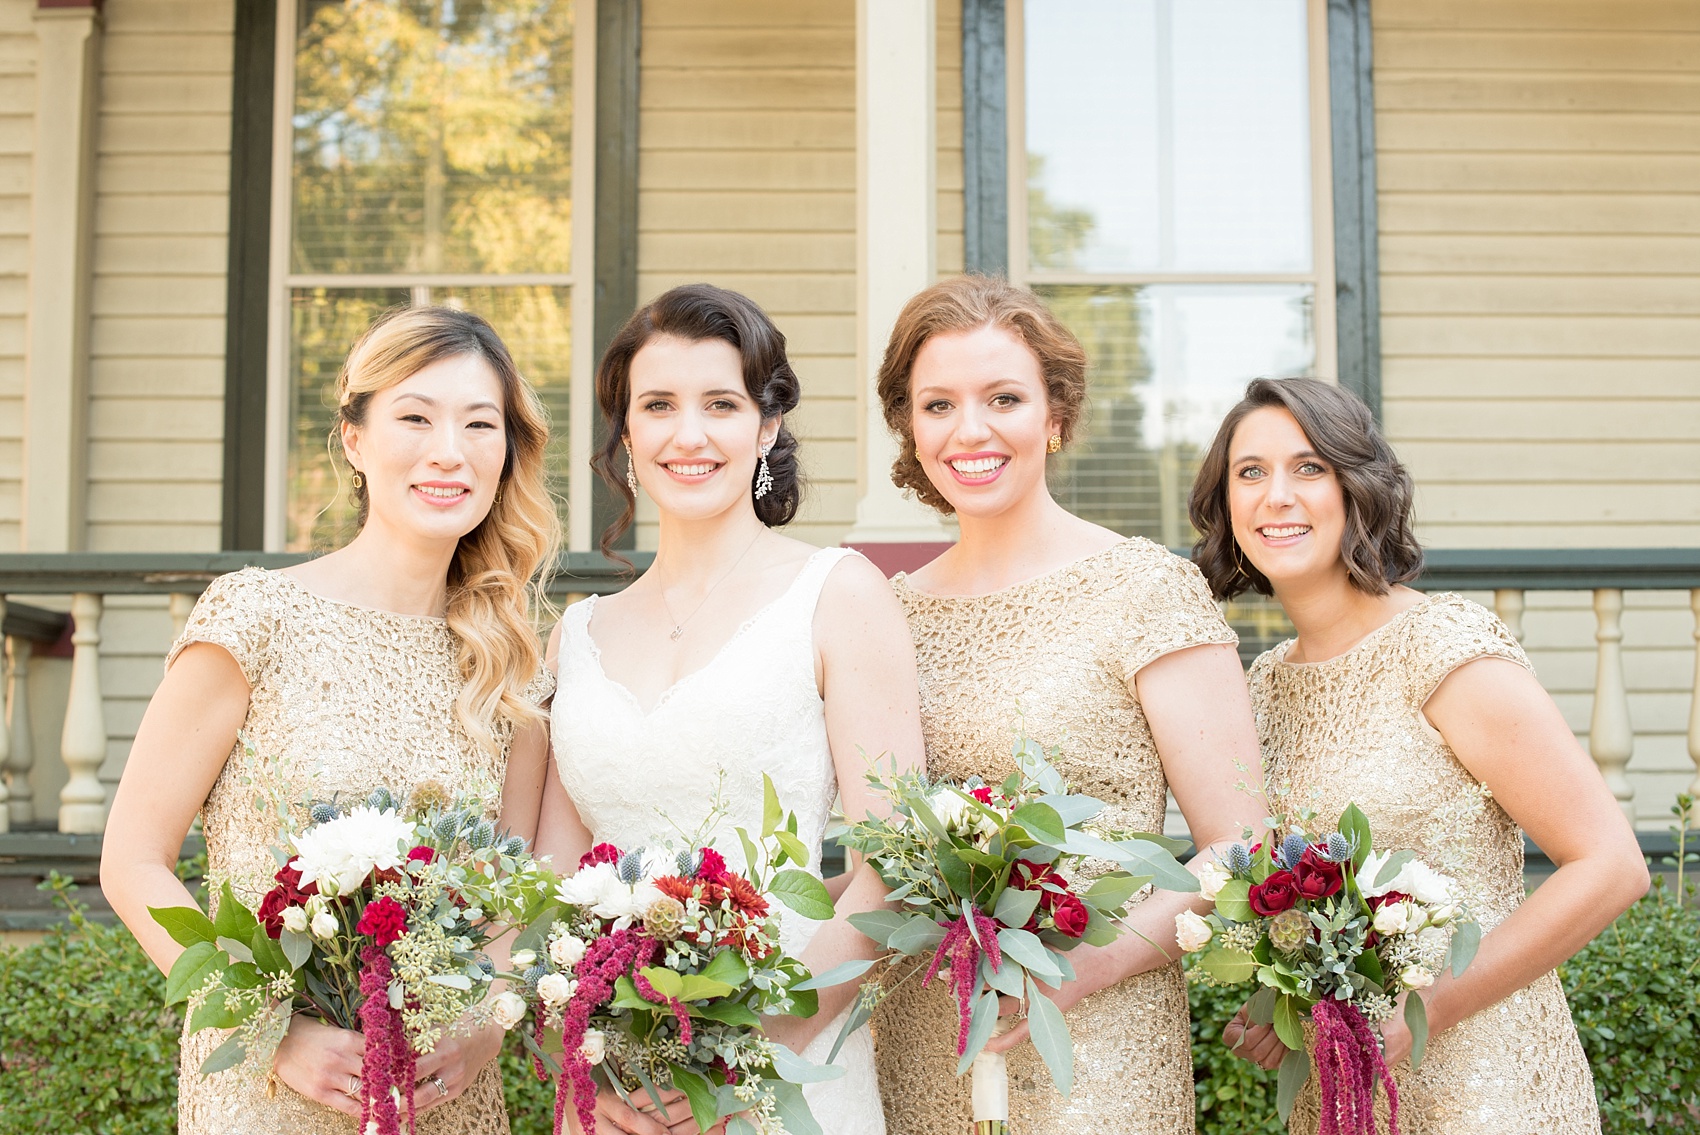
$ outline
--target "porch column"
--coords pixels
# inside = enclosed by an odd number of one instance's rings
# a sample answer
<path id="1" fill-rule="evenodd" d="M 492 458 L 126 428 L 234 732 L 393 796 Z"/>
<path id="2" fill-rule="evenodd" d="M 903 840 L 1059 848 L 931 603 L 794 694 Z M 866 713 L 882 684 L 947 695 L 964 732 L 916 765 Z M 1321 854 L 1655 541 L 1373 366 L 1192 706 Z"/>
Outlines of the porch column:
<path id="1" fill-rule="evenodd" d="M 59 552 L 80 550 L 83 540 L 85 463 L 84 456 L 94 169 L 94 147 L 100 16 L 94 0 L 44 0 L 33 14 L 37 39 L 35 136 L 24 402 L 22 551 Z"/>
<path id="2" fill-rule="evenodd" d="M 887 339 L 905 300 L 934 281 L 936 269 L 935 0 L 857 0 L 858 259 L 858 372 L 862 377 L 861 493 L 854 526 L 844 540 L 889 573 L 919 566 L 948 546 L 949 535 L 937 516 L 925 506 L 904 496 L 890 481 L 890 469 L 898 451 L 886 428 L 874 382 Z"/>

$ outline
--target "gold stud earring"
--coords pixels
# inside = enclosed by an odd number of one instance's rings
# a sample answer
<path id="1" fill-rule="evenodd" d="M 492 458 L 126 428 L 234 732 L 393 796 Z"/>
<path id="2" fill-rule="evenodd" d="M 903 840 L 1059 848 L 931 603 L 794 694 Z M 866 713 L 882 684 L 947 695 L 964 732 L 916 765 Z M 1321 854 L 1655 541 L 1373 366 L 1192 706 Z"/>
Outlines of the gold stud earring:
<path id="1" fill-rule="evenodd" d="M 365 480 L 360 470 L 356 469 L 352 471 L 352 484 L 355 491 L 364 488 Z"/>
<path id="2" fill-rule="evenodd" d="M 1051 454 L 1055 454 L 1061 451 L 1062 447 L 1062 439 L 1060 434 L 1050 436 L 1047 445 L 1047 453 Z"/>

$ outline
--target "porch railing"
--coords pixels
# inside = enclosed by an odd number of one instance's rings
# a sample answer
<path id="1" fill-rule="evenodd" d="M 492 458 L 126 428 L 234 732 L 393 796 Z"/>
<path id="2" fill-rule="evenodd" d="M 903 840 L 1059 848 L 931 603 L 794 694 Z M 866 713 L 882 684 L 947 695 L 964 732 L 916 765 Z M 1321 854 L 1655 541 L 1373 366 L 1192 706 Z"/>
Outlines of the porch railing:
<path id="1" fill-rule="evenodd" d="M 36 760 L 29 719 L 30 660 L 36 644 L 68 640 L 72 667 L 58 754 L 67 774 L 52 828 L 62 834 L 98 834 L 104 827 L 109 793 L 99 774 L 108 754 L 109 737 L 101 679 L 101 620 L 108 598 L 115 595 L 166 595 L 174 635 L 181 632 L 197 595 L 214 577 L 247 565 L 282 567 L 304 558 L 296 555 L 232 552 L 213 554 L 128 554 L 0 555 L 0 631 L 5 639 L 4 695 L 6 726 L 0 734 L 0 829 L 47 829 L 46 816 L 36 816 L 29 781 Z M 1491 592 L 1498 615 L 1521 637 L 1526 593 L 1538 590 L 1587 591 L 1593 595 L 1595 668 L 1588 747 L 1615 796 L 1633 820 L 1633 789 L 1625 773 L 1636 744 L 1624 667 L 1624 592 L 1650 589 L 1687 591 L 1694 618 L 1695 688 L 1691 694 L 1686 743 L 1696 771 L 1691 790 L 1700 793 L 1700 549 L 1430 551 L 1428 571 L 1418 585 L 1425 589 Z M 558 600 L 619 591 L 632 577 L 594 552 L 563 555 L 551 591 Z M 633 555 L 641 569 L 649 557 Z"/>

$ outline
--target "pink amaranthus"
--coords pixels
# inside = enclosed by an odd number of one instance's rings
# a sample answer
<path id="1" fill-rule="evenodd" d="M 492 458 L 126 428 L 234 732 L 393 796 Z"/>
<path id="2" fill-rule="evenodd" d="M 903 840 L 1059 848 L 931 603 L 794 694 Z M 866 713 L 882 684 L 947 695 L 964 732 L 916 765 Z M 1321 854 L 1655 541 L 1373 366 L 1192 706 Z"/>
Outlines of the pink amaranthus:
<path id="1" fill-rule="evenodd" d="M 1398 1101 L 1396 1087 L 1387 1069 L 1375 1037 L 1363 1015 L 1351 1004 L 1327 1000 L 1319 1002 L 1311 1011 L 1317 1034 L 1316 1055 L 1321 1107 L 1319 1135 L 1375 1135 L 1374 1090 L 1377 1078 L 1385 1085 L 1389 1103 L 1389 1135 L 1397 1135 Z"/>
<path id="2" fill-rule="evenodd" d="M 368 944 L 362 949 L 360 985 L 364 1000 L 359 1011 L 365 1040 L 361 1078 L 363 1089 L 361 1131 L 368 1131 L 371 1120 L 376 1120 L 378 1131 L 399 1131 L 399 1112 L 393 1087 L 405 1089 L 408 1099 L 408 1126 L 411 1131 L 415 1124 L 415 1112 L 411 1088 L 415 1081 L 416 1055 L 403 1029 L 400 1012 L 390 1006 L 388 989 L 392 975 L 391 961 L 384 949 L 376 944 Z"/>
<path id="3" fill-rule="evenodd" d="M 613 932 L 590 943 L 582 959 L 574 967 L 579 986 L 565 1005 L 562 1029 L 562 1075 L 557 1084 L 554 1123 L 557 1132 L 562 1130 L 567 1098 L 571 1094 L 583 1131 L 594 1132 L 596 1087 L 590 1072 L 591 1064 L 581 1052 L 591 1015 L 613 996 L 617 978 L 635 975 L 638 970 L 652 963 L 660 947 L 641 927 L 633 926 Z M 539 1067 L 540 1078 L 548 1078 Z"/>
<path id="4" fill-rule="evenodd" d="M 963 915 L 957 922 L 949 926 L 922 981 L 923 988 L 935 977 L 941 966 L 948 964 L 953 988 L 959 1007 L 959 1032 L 956 1049 L 959 1057 L 966 1052 L 971 1017 L 972 1001 L 977 982 L 979 960 L 983 949 L 989 955 L 992 971 L 1001 969 L 1002 957 L 997 938 L 997 923 L 975 906 L 965 903 Z"/>

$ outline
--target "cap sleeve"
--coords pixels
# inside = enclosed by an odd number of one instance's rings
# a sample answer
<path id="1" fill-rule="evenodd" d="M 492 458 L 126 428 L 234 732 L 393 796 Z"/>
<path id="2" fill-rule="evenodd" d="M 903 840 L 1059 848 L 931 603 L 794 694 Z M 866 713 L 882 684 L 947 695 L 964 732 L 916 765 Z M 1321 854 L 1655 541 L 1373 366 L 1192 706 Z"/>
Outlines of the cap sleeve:
<path id="1" fill-rule="evenodd" d="M 200 596 L 190 614 L 184 630 L 167 654 L 165 665 L 168 670 L 185 648 L 194 643 L 205 642 L 221 647 L 233 657 L 251 688 L 257 685 L 264 671 L 276 624 L 275 605 L 267 576 L 259 569 L 249 568 L 216 578 Z"/>
<path id="2" fill-rule="evenodd" d="M 555 675 L 545 662 L 540 668 L 523 693 L 524 698 L 539 707 L 545 707 L 556 693 L 557 680 Z"/>
<path id="3" fill-rule="evenodd" d="M 1412 622 L 1405 644 L 1406 655 L 1405 676 L 1407 694 L 1413 707 L 1423 707 L 1444 679 L 1459 667 L 1481 658 L 1499 658 L 1518 664 L 1533 673 L 1534 668 L 1504 623 L 1485 607 L 1448 592 L 1434 597 Z"/>
<path id="4" fill-rule="evenodd" d="M 1130 636 L 1120 656 L 1126 682 L 1131 682 L 1140 670 L 1163 655 L 1194 646 L 1212 644 L 1237 644 L 1238 638 L 1221 613 L 1199 569 L 1194 564 L 1149 541 L 1139 540 L 1130 569 L 1126 605 Z"/>

